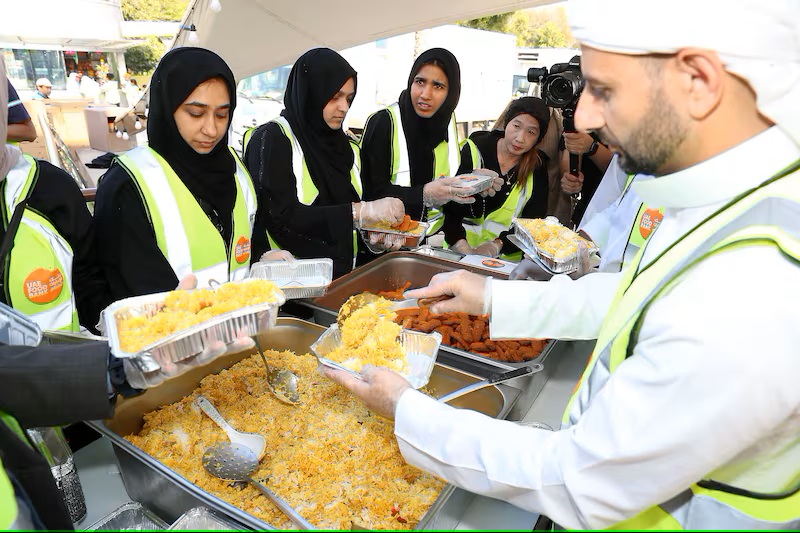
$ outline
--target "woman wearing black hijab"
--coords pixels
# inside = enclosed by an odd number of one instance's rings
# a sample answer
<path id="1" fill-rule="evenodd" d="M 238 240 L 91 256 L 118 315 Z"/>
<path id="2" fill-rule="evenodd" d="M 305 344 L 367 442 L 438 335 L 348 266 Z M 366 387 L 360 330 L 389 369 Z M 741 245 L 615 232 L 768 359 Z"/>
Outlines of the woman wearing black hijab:
<path id="1" fill-rule="evenodd" d="M 221 282 L 243 278 L 249 270 L 252 227 L 256 206 L 255 192 L 245 168 L 227 145 L 227 132 L 236 102 L 235 80 L 227 64 L 215 53 L 201 48 L 183 47 L 171 51 L 162 58 L 151 80 L 150 110 L 147 126 L 149 146 L 136 148 L 118 157 L 98 185 L 95 207 L 96 236 L 99 259 L 107 275 L 114 299 L 172 290 L 185 275 L 194 272 L 198 278 L 198 286 L 206 286 L 211 279 Z"/>
<path id="2" fill-rule="evenodd" d="M 459 142 L 453 113 L 458 103 L 461 89 L 459 64 L 453 53 L 441 48 L 424 51 L 413 64 L 406 89 L 401 93 L 398 102 L 373 114 L 367 121 L 362 139 L 361 152 L 365 199 L 392 196 L 402 199 L 408 214 L 414 219 L 432 222 L 429 235 L 441 228 L 441 214 L 438 208 L 448 202 L 470 203 L 475 200 L 465 194 L 459 185 L 460 180 L 453 177 L 460 164 Z"/>
<path id="3" fill-rule="evenodd" d="M 354 228 L 357 223 L 368 225 L 383 220 L 394 223 L 402 219 L 404 212 L 402 202 L 394 198 L 386 198 L 372 202 L 361 202 L 362 188 L 358 164 L 358 146 L 342 131 L 342 124 L 356 93 L 357 74 L 345 59 L 334 51 L 326 48 L 318 48 L 309 51 L 299 58 L 293 67 L 289 77 L 281 116 L 259 127 L 247 143 L 245 160 L 258 189 L 259 208 L 256 219 L 252 246 L 256 255 L 270 247 L 284 249 L 301 258 L 329 257 L 334 260 L 334 276 L 338 277 L 352 270 L 358 249 Z"/>
<path id="4" fill-rule="evenodd" d="M 523 97 L 511 102 L 505 112 L 500 129 L 473 133 L 462 148 L 460 174 L 472 172 L 481 167 L 496 172 L 502 179 L 502 186 L 495 196 L 476 197 L 476 202 L 469 205 L 446 204 L 444 208 L 445 218 L 444 226 L 445 240 L 451 248 L 465 254 L 475 254 L 495 257 L 499 255 L 508 260 L 519 260 L 523 257 L 519 249 L 507 239 L 513 217 L 544 218 L 547 214 L 549 183 L 547 169 L 547 156 L 537 148 L 547 132 L 551 113 L 542 99 L 534 97 Z"/>

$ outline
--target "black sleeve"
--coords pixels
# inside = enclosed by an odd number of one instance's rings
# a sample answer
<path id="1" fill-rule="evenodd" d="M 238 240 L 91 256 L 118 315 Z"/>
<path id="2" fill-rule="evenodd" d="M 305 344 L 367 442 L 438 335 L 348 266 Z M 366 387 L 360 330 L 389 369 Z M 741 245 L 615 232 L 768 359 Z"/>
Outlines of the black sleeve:
<path id="1" fill-rule="evenodd" d="M 71 246 L 74 254 L 72 277 L 71 281 L 80 322 L 85 327 L 95 333 L 100 312 L 112 302 L 106 279 L 98 263 L 95 248 L 94 228 L 91 215 L 78 185 L 66 172 L 45 161 L 39 161 L 39 175 L 38 180 L 29 200 L 30 206 L 42 213 L 49 219 Z"/>
<path id="2" fill-rule="evenodd" d="M 24 105 L 20 103 L 9 108 L 7 122 L 10 124 L 19 124 L 31 118 Z M 7 80 L 8 90 L 8 101 L 9 105 L 20 100 L 17 92 L 9 80 Z"/>
<path id="3" fill-rule="evenodd" d="M 0 345 L 0 410 L 13 416 L 24 427 L 64 425 L 83 420 L 110 418 L 114 409 L 109 399 L 107 374 L 109 350 L 107 342 L 90 342 L 74 344 L 46 345 L 34 347 Z"/>
<path id="4" fill-rule="evenodd" d="M 327 257 L 333 259 L 335 266 L 335 275 L 341 275 L 352 269 L 352 235 L 353 225 L 351 204 L 331 205 L 318 205 L 316 201 L 309 206 L 303 204 L 297 199 L 296 180 L 292 167 L 292 152 L 290 143 L 277 124 L 269 123 L 264 126 L 263 134 L 252 138 L 248 145 L 247 158 L 248 169 L 258 187 L 258 210 L 254 224 L 253 247 L 254 256 L 258 257 L 269 249 L 266 232 L 270 234 L 280 246 L 299 258 L 314 258 Z M 254 140 L 260 143 L 254 146 Z"/>
<path id="5" fill-rule="evenodd" d="M 174 290 L 179 282 L 166 258 L 158 247 L 154 230 L 148 219 L 142 199 L 134 182 L 123 167 L 115 162 L 99 181 L 95 203 L 94 221 L 96 226 L 95 237 L 98 261 L 108 281 L 113 302 L 128 297 Z"/>
<path id="6" fill-rule="evenodd" d="M 416 220 L 424 212 L 423 197 L 423 186 L 407 187 L 391 184 L 391 132 L 392 128 L 389 110 L 385 109 L 377 112 L 369 118 L 362 136 L 361 147 L 361 173 L 365 200 L 373 200 L 388 197 L 396 197 L 403 201 L 406 213 Z M 404 138 L 399 142 L 405 142 Z"/>
<path id="7" fill-rule="evenodd" d="M 470 217 L 472 212 L 471 206 L 479 206 L 473 211 L 480 213 L 482 208 L 484 199 L 479 195 L 475 195 L 476 201 L 474 204 L 460 204 L 456 202 L 448 202 L 443 207 L 444 218 L 443 229 L 446 243 L 451 246 L 460 240 L 466 238 L 466 231 L 462 224 L 463 218 Z M 473 163 L 470 147 L 465 143 L 461 149 L 461 163 L 458 170 L 458 175 L 468 173 L 475 169 L 477 163 Z"/>

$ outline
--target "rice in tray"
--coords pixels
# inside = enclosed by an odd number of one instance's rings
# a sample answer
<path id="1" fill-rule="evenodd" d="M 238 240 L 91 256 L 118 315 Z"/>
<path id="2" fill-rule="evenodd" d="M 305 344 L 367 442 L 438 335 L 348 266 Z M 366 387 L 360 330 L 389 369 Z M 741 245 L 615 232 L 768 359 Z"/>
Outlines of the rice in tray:
<path id="1" fill-rule="evenodd" d="M 118 327 L 121 349 L 127 352 L 135 352 L 163 338 L 216 316 L 252 305 L 277 300 L 280 291 L 275 283 L 268 280 L 255 279 L 244 282 L 225 283 L 214 289 L 176 290 L 168 293 L 160 310 L 151 316 L 142 315 L 129 317 L 119 321 Z"/>
<path id="2" fill-rule="evenodd" d="M 367 364 L 389 368 L 402 374 L 408 370 L 407 358 L 399 338 L 402 329 L 400 325 L 394 322 L 397 314 L 389 309 L 393 302 L 384 298 L 380 298 L 355 310 L 343 321 L 341 328 L 342 345 L 327 354 L 326 358 L 341 364 L 347 368 L 359 372 Z"/>
<path id="3" fill-rule="evenodd" d="M 528 231 L 539 249 L 557 259 L 562 259 L 574 254 L 578 251 L 578 243 L 582 242 L 589 247 L 594 246 L 575 232 L 552 220 L 546 219 L 517 219 L 517 223 L 521 225 L 524 229 Z"/>
<path id="4" fill-rule="evenodd" d="M 281 529 L 294 529 L 295 525 L 256 489 L 249 485 L 222 480 L 206 473 L 200 459 L 207 446 L 228 440 L 226 434 L 193 403 L 199 393 L 205 395 L 237 430 L 261 433 L 267 440 L 266 453 L 253 477 L 263 482 L 315 526 L 322 529 L 350 529 L 354 525 L 374 529 L 413 529 L 445 486 L 444 482 L 405 463 L 395 440 L 392 422 L 371 414 L 351 393 L 316 373 L 317 362 L 313 355 L 268 351 L 264 353 L 271 365 L 290 369 L 297 374 L 302 405 L 295 407 L 281 403 L 267 389 L 263 364 L 256 354 L 217 374 L 205 377 L 196 391 L 182 400 L 145 415 L 145 425 L 139 433 L 125 438 L 199 487 Z"/>

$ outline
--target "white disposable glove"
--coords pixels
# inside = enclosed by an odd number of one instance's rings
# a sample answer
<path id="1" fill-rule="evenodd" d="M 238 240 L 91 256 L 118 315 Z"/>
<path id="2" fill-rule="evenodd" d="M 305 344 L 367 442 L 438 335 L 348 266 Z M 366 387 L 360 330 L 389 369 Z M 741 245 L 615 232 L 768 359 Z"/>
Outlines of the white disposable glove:
<path id="1" fill-rule="evenodd" d="M 296 261 L 295 257 L 288 251 L 284 250 L 271 250 L 266 252 L 261 256 L 260 261 L 264 262 L 275 261 L 282 261 L 292 262 Z"/>
<path id="2" fill-rule="evenodd" d="M 391 225 L 396 224 L 402 221 L 405 214 L 405 207 L 400 199 L 391 197 L 381 198 L 381 199 L 357 204 L 358 218 L 358 227 L 371 227 L 382 221 L 388 222 Z"/>
<path id="3" fill-rule="evenodd" d="M 474 254 L 488 257 L 495 258 L 499 256 L 502 249 L 503 244 L 500 239 L 494 239 L 494 240 L 485 242 L 481 244 L 474 248 Z"/>
<path id="4" fill-rule="evenodd" d="M 458 270 L 434 275 L 427 287 L 405 291 L 404 298 L 431 298 L 445 295 L 453 297 L 430 305 L 430 311 L 435 314 L 450 312 L 464 312 L 474 315 L 488 314 L 491 308 L 491 285 L 486 277 L 463 270 Z"/>
<path id="5" fill-rule="evenodd" d="M 492 176 L 493 178 L 492 186 L 485 190 L 478 193 L 483 197 L 491 197 L 501 190 L 504 180 L 498 174 L 498 173 L 492 170 L 485 168 L 473 170 L 472 174 L 478 174 Z"/>
<path id="6" fill-rule="evenodd" d="M 391 234 L 376 232 L 367 232 L 366 238 L 364 241 L 368 246 L 369 249 L 375 253 L 379 253 L 386 250 L 391 251 L 400 250 L 405 243 L 405 236 L 396 234 Z"/>
<path id="7" fill-rule="evenodd" d="M 452 201 L 461 204 L 470 204 L 476 202 L 475 198 L 469 195 L 469 187 L 465 187 L 461 179 L 457 177 L 442 177 L 434 180 L 424 186 L 423 191 L 423 200 L 426 206 L 432 207 L 441 206 L 448 202 Z"/>
<path id="8" fill-rule="evenodd" d="M 510 280 L 524 280 L 529 279 L 541 281 L 549 280 L 554 275 L 546 271 L 532 260 L 524 257 L 512 271 L 509 277 Z"/>
<path id="9" fill-rule="evenodd" d="M 470 255 L 474 253 L 474 249 L 471 247 L 466 239 L 460 239 L 454 244 L 449 248 L 455 251 L 465 255 Z"/>

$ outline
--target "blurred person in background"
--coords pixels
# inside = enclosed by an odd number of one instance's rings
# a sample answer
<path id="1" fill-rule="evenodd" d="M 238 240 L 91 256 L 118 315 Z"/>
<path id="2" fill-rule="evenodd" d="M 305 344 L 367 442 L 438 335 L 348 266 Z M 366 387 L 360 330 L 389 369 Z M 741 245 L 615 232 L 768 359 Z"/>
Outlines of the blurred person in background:
<path id="1" fill-rule="evenodd" d="M 36 82 L 36 92 L 32 95 L 32 99 L 49 99 L 52 92 L 52 85 L 49 79 L 45 78 L 39 78 Z"/>
<path id="2" fill-rule="evenodd" d="M 29 114 L 19 97 L 11 82 L 6 78 L 6 86 L 8 102 L 7 107 L 7 119 L 6 123 L 7 131 L 6 142 L 13 143 L 18 143 L 24 141 L 33 142 L 37 136 L 35 127 Z M 1 83 L 6 74 L 0 80 Z"/>

